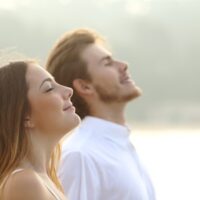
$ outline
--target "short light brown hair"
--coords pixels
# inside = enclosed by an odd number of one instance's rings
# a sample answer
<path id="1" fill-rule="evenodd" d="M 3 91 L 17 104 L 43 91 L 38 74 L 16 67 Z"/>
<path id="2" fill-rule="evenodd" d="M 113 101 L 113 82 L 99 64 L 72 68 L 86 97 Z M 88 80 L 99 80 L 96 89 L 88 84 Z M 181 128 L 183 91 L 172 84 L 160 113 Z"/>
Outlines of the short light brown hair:
<path id="1" fill-rule="evenodd" d="M 77 113 L 82 119 L 89 114 L 89 108 L 87 104 L 83 98 L 79 96 L 79 95 L 73 86 L 73 80 L 80 78 L 82 79 L 92 81 L 87 69 L 87 63 L 81 58 L 81 54 L 86 47 L 91 44 L 98 42 L 103 43 L 104 39 L 98 34 L 94 31 L 89 29 L 78 29 L 73 31 L 67 32 L 61 37 L 51 51 L 47 60 L 46 67 L 48 71 L 52 74 L 57 82 L 63 85 L 70 87 L 74 89 L 74 94 L 72 97 L 72 101 L 76 109 Z"/>

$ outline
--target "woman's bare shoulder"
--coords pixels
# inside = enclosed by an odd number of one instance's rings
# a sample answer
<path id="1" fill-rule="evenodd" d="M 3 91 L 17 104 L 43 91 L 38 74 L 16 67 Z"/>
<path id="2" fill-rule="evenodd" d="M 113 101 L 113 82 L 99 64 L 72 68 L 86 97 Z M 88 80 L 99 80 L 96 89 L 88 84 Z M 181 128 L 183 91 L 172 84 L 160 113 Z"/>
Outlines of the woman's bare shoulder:
<path id="1" fill-rule="evenodd" d="M 22 170 L 9 176 L 9 177 L 6 182 L 3 191 L 3 199 L 8 200 L 28 200 L 26 199 L 32 200 L 36 200 L 34 199 L 41 200 L 49 200 L 49 196 L 48 193 L 45 188 L 38 176 L 33 170 L 25 169 L 23 170 Z"/>

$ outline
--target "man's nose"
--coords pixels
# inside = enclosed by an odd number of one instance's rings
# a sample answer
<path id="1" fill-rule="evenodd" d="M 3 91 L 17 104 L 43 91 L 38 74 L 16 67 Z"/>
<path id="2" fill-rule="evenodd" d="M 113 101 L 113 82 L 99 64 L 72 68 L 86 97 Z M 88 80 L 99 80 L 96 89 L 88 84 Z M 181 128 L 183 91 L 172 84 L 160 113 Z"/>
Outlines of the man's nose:
<path id="1" fill-rule="evenodd" d="M 127 63 L 122 61 L 118 61 L 120 71 L 124 71 L 123 72 L 127 70 L 128 68 L 128 64 Z"/>

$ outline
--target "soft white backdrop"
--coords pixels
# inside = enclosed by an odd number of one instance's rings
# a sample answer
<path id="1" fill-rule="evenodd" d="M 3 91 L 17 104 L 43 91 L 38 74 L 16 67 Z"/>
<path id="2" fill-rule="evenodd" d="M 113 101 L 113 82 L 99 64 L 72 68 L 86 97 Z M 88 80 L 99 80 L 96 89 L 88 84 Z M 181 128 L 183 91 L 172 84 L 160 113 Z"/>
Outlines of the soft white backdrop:
<path id="1" fill-rule="evenodd" d="M 149 173 L 150 173 L 154 183 L 156 190 L 158 200 L 200 200 L 200 133 L 200 129 L 192 130 L 185 129 L 183 130 L 162 130 L 137 130 L 132 132 L 131 139 L 137 150 L 140 156 L 142 161 L 148 169 Z"/>

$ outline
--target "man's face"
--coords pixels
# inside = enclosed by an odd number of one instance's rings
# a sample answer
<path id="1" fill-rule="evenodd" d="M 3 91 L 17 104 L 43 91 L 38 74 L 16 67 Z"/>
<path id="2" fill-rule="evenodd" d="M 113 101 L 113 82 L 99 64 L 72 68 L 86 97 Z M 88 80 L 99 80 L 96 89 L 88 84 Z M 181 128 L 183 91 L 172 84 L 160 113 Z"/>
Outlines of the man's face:
<path id="1" fill-rule="evenodd" d="M 109 51 L 105 49 L 102 45 L 95 43 L 88 46 L 82 53 L 82 57 L 85 62 L 86 60 L 88 71 L 92 80 L 92 84 L 98 96 L 101 101 L 109 103 L 120 102 L 120 103 L 129 101 L 141 95 L 141 89 L 136 86 L 134 82 L 131 78 L 129 73 L 127 69 L 128 67 L 126 63 L 114 59 Z"/>

